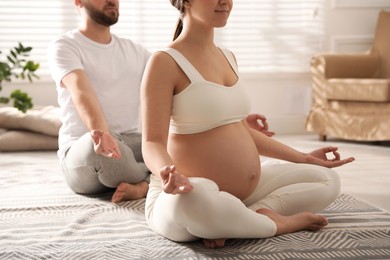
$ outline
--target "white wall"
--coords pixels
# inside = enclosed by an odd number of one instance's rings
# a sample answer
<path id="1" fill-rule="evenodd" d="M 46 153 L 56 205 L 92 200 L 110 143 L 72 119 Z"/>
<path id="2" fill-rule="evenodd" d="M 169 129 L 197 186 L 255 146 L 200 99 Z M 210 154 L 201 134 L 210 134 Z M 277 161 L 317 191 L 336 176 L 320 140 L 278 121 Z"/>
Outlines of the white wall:
<path id="1" fill-rule="evenodd" d="M 310 74 L 270 74 L 264 75 L 249 73 L 242 73 L 242 78 L 247 84 L 252 100 L 252 112 L 260 113 L 266 115 L 270 124 L 272 130 L 279 134 L 288 133 L 305 133 L 304 126 L 305 119 L 310 107 L 311 97 L 311 81 Z M 377 15 L 380 9 L 390 10 L 390 0 L 324 0 L 326 3 L 326 35 L 323 48 L 324 52 L 353 52 L 366 50 L 370 47 L 376 23 Z M 56 105 L 56 93 L 54 85 L 49 79 L 43 79 L 31 85 L 29 83 L 13 84 L 12 87 L 6 85 L 1 94 L 7 94 L 14 89 L 19 88 L 29 93 L 33 98 L 35 104 L 40 105 Z"/>
<path id="2" fill-rule="evenodd" d="M 4 87 L 2 91 L 0 92 L 0 96 L 9 96 L 11 92 L 15 90 L 16 88 L 28 93 L 32 97 L 34 105 L 41 106 L 45 106 L 50 105 L 57 106 L 57 99 L 56 95 L 57 95 L 55 88 L 55 84 L 49 79 L 42 79 L 40 80 L 35 80 L 34 83 L 23 82 L 17 83 L 16 81 L 12 81 L 12 84 L 6 83 L 8 82 L 3 83 Z"/>
<path id="3" fill-rule="evenodd" d="M 340 52 L 347 52 L 366 51 L 371 45 L 374 31 L 376 26 L 377 16 L 381 9 L 390 10 L 390 0 L 329 0 L 327 6 L 327 15 L 326 38 L 324 49 L 329 51 Z"/>
<path id="4" fill-rule="evenodd" d="M 281 75 L 277 74 L 258 75 L 254 74 L 243 74 L 242 77 L 248 87 L 249 92 L 252 99 L 252 112 L 264 114 L 267 118 L 272 131 L 276 131 L 278 134 L 285 133 L 300 133 L 304 132 L 305 115 L 306 115 L 311 103 L 310 74 L 285 74 Z"/>

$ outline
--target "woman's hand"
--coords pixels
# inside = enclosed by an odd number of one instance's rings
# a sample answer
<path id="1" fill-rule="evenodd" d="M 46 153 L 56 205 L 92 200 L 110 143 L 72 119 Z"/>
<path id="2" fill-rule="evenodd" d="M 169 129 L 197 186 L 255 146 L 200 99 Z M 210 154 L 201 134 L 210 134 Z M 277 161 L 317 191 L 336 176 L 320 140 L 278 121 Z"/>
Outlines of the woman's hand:
<path id="1" fill-rule="evenodd" d="M 246 117 L 246 121 L 249 127 L 262 133 L 267 136 L 272 137 L 275 133 L 268 130 L 269 128 L 267 121 L 265 116 L 258 114 L 251 114 Z M 259 121 L 260 119 L 260 123 Z"/>
<path id="2" fill-rule="evenodd" d="M 120 149 L 119 148 L 117 143 L 115 139 L 110 133 L 106 133 L 100 130 L 94 130 L 90 132 L 94 145 L 94 149 L 96 153 L 104 156 L 108 158 L 113 158 L 117 159 L 121 157 Z"/>
<path id="3" fill-rule="evenodd" d="M 315 150 L 307 154 L 306 155 L 306 159 L 307 163 L 318 165 L 330 168 L 341 166 L 348 163 L 352 162 L 356 159 L 354 157 L 350 157 L 345 159 L 340 159 L 340 155 L 337 151 L 339 147 L 335 147 L 329 146 L 330 147 L 326 147 L 319 149 Z M 327 153 L 332 153 L 334 157 L 335 158 L 329 159 L 328 160 Z"/>
<path id="4" fill-rule="evenodd" d="M 176 172 L 176 169 L 174 165 L 169 165 L 171 166 L 167 166 L 163 167 L 160 171 L 160 175 L 162 180 L 162 183 L 163 191 L 170 194 L 181 194 L 186 193 L 192 190 L 193 188 L 188 179 L 188 178 Z"/>

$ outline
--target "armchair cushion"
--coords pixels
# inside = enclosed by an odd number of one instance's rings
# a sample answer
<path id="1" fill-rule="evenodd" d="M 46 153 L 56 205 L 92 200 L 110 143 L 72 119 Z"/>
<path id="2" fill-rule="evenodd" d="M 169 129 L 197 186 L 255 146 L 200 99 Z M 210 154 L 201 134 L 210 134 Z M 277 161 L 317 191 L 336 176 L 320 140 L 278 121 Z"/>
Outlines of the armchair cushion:
<path id="1" fill-rule="evenodd" d="M 390 115 L 390 102 L 372 102 L 350 101 L 334 100 L 330 100 L 327 104 L 327 110 L 337 111 L 341 114 L 342 113 L 346 114 L 355 115 L 368 116 L 375 117 L 379 115 L 386 115 L 388 118 Z"/>
<path id="2" fill-rule="evenodd" d="M 381 61 L 380 56 L 376 53 L 369 53 L 365 54 L 318 54 L 313 57 L 311 61 L 311 66 L 312 72 L 322 76 L 323 79 L 338 78 L 375 78 L 379 72 Z"/>
<path id="3" fill-rule="evenodd" d="M 348 79 L 332 78 L 327 81 L 325 91 L 326 89 L 326 93 L 327 99 L 332 100 L 357 101 L 378 102 L 390 102 L 390 79 Z"/>

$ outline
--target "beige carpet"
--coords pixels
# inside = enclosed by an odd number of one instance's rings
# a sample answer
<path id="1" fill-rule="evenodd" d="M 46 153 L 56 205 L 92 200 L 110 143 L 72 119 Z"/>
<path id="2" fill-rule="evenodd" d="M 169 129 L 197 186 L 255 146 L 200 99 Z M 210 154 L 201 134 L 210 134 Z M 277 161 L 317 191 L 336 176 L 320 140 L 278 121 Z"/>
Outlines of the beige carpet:
<path id="1" fill-rule="evenodd" d="M 385 209 L 390 212 L 390 142 L 375 143 L 371 142 L 355 142 L 336 139 L 331 139 L 325 142 L 319 141 L 317 136 L 313 135 L 276 135 L 275 138 L 289 145 L 302 151 L 308 152 L 327 145 L 339 147 L 339 152 L 343 158 L 352 156 L 356 158 L 355 162 L 334 169 L 338 172 L 341 179 L 341 188 L 343 193 L 351 194 L 376 206 Z"/>
<path id="2" fill-rule="evenodd" d="M 348 194 L 344 194 L 333 204 L 322 212 L 330 221 L 329 226 L 319 232 L 301 232 L 265 239 L 228 240 L 225 248 L 215 250 L 207 249 L 199 242 L 181 244 L 172 242 L 157 235 L 146 225 L 144 215 L 144 200 L 123 203 L 116 205 L 109 201 L 109 195 L 95 198 L 76 195 L 68 189 L 60 172 L 55 152 L 32 152 L 28 153 L 0 153 L 0 259 L 151 259 L 326 259 L 390 259 L 390 214 Z"/>

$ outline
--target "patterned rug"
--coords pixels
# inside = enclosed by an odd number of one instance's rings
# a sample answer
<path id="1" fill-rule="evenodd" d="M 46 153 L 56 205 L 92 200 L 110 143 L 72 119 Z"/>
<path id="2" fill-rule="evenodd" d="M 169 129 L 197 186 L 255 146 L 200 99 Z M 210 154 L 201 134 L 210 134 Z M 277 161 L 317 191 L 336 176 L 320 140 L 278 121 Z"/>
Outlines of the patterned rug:
<path id="1" fill-rule="evenodd" d="M 76 195 L 68 189 L 60 172 L 56 158 L 54 153 L 17 153 L 13 154 L 0 154 L 0 259 L 146 259 L 267 259 L 271 260 L 290 259 L 390 259 L 390 213 L 375 207 L 347 194 L 341 195 L 335 202 L 322 212 L 329 220 L 330 224 L 324 229 L 318 232 L 299 232 L 266 239 L 238 239 L 228 240 L 225 247 L 220 249 L 206 249 L 200 241 L 189 243 L 176 243 L 158 236 L 147 226 L 144 216 L 144 200 L 123 203 L 116 205 L 109 202 L 109 195 L 95 198 Z"/>

